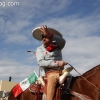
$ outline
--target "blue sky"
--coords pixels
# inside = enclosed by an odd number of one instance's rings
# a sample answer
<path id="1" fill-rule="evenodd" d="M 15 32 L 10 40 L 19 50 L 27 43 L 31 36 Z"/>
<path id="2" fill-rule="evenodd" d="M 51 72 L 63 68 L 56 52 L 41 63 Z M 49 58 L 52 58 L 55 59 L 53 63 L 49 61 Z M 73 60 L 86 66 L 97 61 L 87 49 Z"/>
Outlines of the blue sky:
<path id="1" fill-rule="evenodd" d="M 63 60 L 64 60 L 72 65 L 82 74 L 97 65 L 100 64 L 100 15 L 100 0 L 22 0 L 0 0 L 0 80 L 8 80 L 10 75 L 12 77 L 12 81 L 16 81 L 19 82 L 21 81 L 33 72 L 33 68 L 38 74 L 38 68 L 39 68 L 37 64 L 36 57 L 32 54 L 34 53 L 28 53 L 27 50 L 31 50 L 35 51 L 38 46 L 42 44 L 40 41 L 35 40 L 32 36 L 32 30 L 37 27 L 43 25 L 54 28 L 62 33 L 64 38 L 66 39 L 66 43 L 65 47 L 62 52 L 63 56 Z M 78 75 L 74 70 L 70 73 L 74 76 Z"/>

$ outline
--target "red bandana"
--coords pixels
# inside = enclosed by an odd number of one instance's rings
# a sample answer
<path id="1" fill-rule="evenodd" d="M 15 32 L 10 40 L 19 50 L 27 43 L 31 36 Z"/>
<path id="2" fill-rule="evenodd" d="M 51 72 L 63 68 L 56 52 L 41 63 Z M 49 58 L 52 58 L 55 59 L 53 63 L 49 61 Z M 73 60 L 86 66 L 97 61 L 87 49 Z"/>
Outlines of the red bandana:
<path id="1" fill-rule="evenodd" d="M 46 49 L 46 50 L 50 52 L 56 49 L 57 47 L 57 45 L 51 44 L 47 46 Z"/>

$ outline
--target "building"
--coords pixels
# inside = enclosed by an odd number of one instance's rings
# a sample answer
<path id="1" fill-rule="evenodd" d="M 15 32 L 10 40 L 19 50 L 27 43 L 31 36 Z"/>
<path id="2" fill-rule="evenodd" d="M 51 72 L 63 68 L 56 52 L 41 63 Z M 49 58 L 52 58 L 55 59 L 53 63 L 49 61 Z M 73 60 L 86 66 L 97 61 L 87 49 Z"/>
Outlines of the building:
<path id="1" fill-rule="evenodd" d="M 0 91 L 5 91 L 10 92 L 10 90 L 19 82 L 10 82 L 12 81 L 1 80 L 0 83 Z"/>
<path id="2" fill-rule="evenodd" d="M 4 80 L 0 80 L 0 100 L 1 100 L 1 98 L 8 95 L 8 94 L 11 90 L 18 82 L 13 82 Z"/>

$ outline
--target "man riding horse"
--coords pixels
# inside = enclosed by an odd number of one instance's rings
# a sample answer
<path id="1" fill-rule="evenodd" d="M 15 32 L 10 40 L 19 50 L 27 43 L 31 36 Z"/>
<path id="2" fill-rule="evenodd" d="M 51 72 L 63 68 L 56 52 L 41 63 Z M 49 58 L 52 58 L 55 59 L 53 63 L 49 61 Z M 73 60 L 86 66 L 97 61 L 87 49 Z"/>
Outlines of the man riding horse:
<path id="1" fill-rule="evenodd" d="M 56 30 L 52 28 L 47 28 L 47 26 L 40 26 L 42 27 L 35 28 L 32 33 L 32 34 L 34 38 L 43 42 L 43 43 L 44 44 L 37 48 L 36 53 L 37 61 L 42 71 L 42 68 L 45 72 L 46 78 L 44 75 L 43 79 L 47 78 L 45 79 L 47 79 L 45 83 L 43 82 L 42 82 L 44 86 L 42 88 L 41 84 L 35 84 L 37 83 L 32 84 L 29 88 L 17 97 L 14 97 L 13 91 L 11 90 L 9 94 L 8 100 L 65 100 L 67 99 L 68 100 L 100 100 L 100 65 L 96 66 L 82 75 L 72 66 L 69 64 L 71 67 L 64 69 L 64 66 L 68 63 L 62 60 L 62 58 L 61 50 L 62 50 L 65 44 L 65 40 L 62 37 L 61 33 L 60 33 Z M 67 80 L 63 81 L 62 81 L 69 73 L 73 68 L 80 76 L 73 77 Z M 55 91 L 56 91 L 59 93 L 58 89 L 59 90 L 58 86 L 60 86 L 60 99 L 59 98 L 59 95 L 56 95 L 56 97 L 55 96 Z M 44 99 L 41 97 L 43 97 L 43 93 L 46 93 L 46 96 L 48 96 Z M 46 89 L 44 87 L 46 87 L 48 91 L 44 92 L 44 90 L 42 89 Z M 60 75 L 61 73 L 59 72 L 62 72 L 62 75 Z M 61 85 L 57 84 L 60 83 Z M 57 97 L 58 96 L 58 98 L 55 98 Z M 40 79 L 41 80 L 41 76 Z"/>
<path id="2" fill-rule="evenodd" d="M 40 67 L 42 71 L 43 69 L 47 76 L 47 95 L 46 100 L 52 100 L 54 99 L 55 89 L 56 91 L 56 86 L 58 82 L 62 82 L 60 80 L 60 74 L 59 76 L 60 71 L 62 71 L 63 70 L 65 65 L 67 65 L 67 62 L 63 61 L 62 59 L 62 55 L 61 51 L 64 47 L 66 42 L 64 38 L 63 40 L 62 34 L 56 30 L 52 28 L 47 28 L 47 26 L 40 26 L 42 27 L 35 28 L 32 33 L 32 34 L 34 38 L 43 42 L 43 44 L 37 48 L 36 52 L 36 56 L 38 64 Z"/>

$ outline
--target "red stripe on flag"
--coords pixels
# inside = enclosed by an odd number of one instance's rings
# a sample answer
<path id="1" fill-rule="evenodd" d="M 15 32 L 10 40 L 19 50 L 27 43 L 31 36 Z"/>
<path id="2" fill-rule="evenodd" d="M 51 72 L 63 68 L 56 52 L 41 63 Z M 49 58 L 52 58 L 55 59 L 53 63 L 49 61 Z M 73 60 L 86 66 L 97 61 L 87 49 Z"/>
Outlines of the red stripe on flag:
<path id="1" fill-rule="evenodd" d="M 17 85 L 13 87 L 12 91 L 14 95 L 14 97 L 16 97 L 21 93 L 23 92 L 22 87 L 21 89 L 20 84 L 17 84 Z"/>

